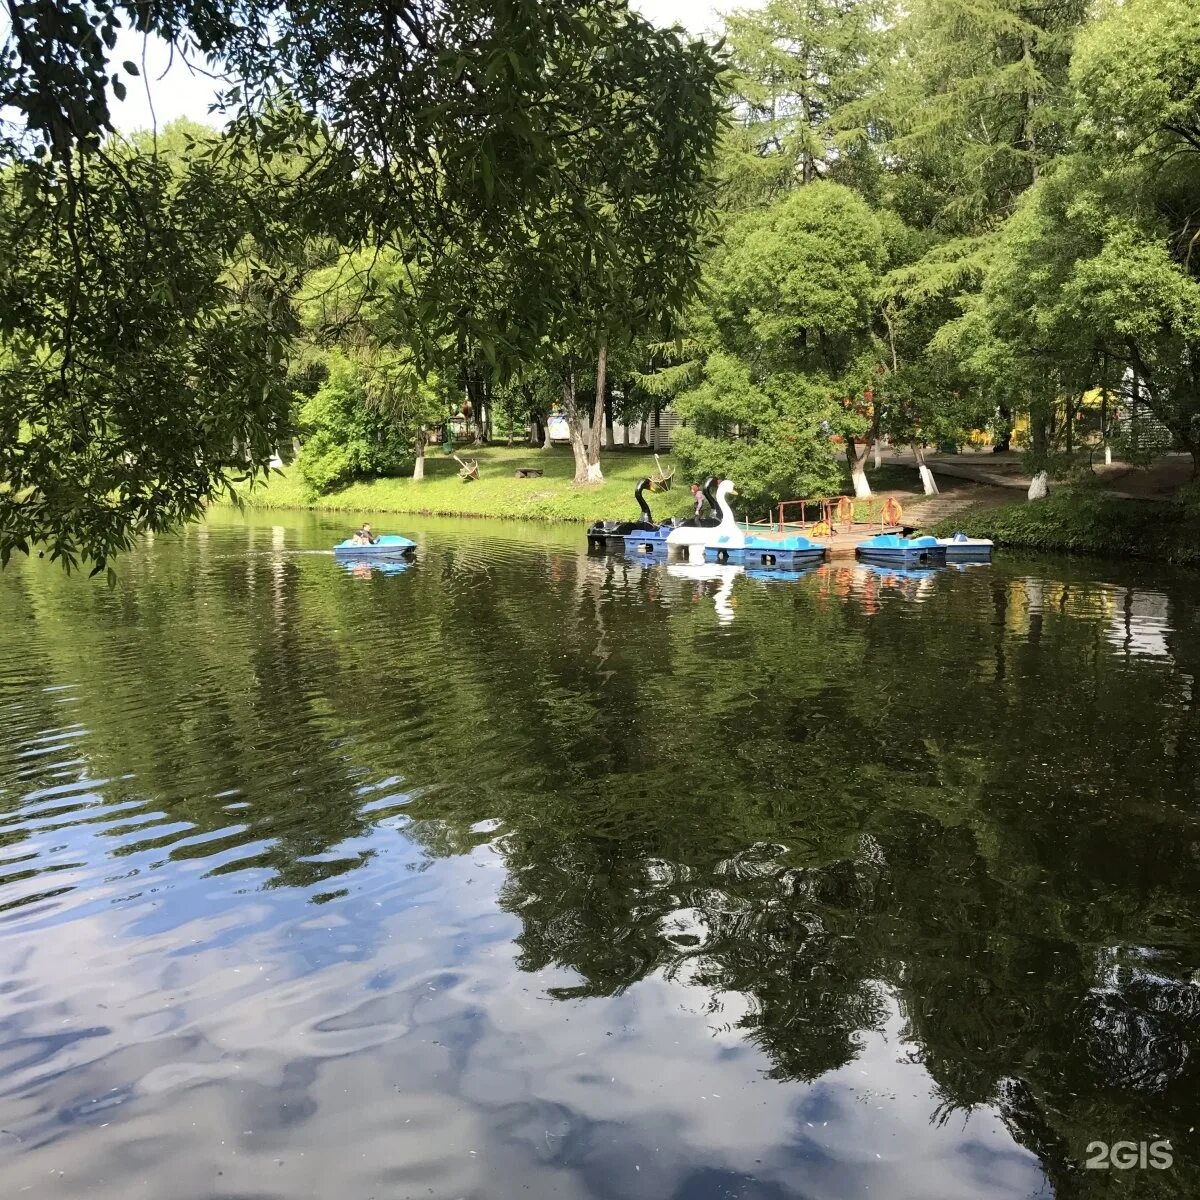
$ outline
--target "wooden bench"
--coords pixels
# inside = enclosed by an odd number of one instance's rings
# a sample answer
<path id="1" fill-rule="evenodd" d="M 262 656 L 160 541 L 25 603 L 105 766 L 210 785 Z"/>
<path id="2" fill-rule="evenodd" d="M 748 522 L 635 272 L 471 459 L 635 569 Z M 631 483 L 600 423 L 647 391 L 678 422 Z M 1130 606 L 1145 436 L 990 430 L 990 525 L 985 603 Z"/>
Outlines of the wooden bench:
<path id="1" fill-rule="evenodd" d="M 542 477 L 544 474 L 544 469 L 539 467 L 520 467 L 516 469 L 515 477 L 521 479 Z"/>

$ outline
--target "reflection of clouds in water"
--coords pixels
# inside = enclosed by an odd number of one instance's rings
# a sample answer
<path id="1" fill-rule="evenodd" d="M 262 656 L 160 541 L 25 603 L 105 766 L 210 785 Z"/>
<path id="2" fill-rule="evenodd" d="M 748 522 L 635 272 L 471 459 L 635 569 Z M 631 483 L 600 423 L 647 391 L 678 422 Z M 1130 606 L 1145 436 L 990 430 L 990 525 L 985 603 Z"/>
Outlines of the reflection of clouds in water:
<path id="1" fill-rule="evenodd" d="M 884 1028 L 862 1034 L 859 1057 L 811 1085 L 768 1079 L 771 1064 L 738 1026 L 755 1015 L 747 998 L 652 975 L 615 997 L 561 1002 L 546 992 L 576 982 L 568 971 L 519 972 L 513 965 L 518 922 L 497 908 L 503 861 L 488 847 L 412 873 L 412 848 L 399 841 L 356 874 L 349 898 L 315 908 L 291 890 L 239 897 L 241 908 L 153 932 L 156 898 L 96 909 L 42 935 L 14 921 L 0 949 L 5 980 L 2 1126 L 23 1140 L 0 1145 L 10 1195 L 34 1187 L 39 1197 L 160 1197 L 168 1171 L 172 1195 L 360 1196 L 427 1192 L 440 1196 L 538 1195 L 639 1197 L 740 1195 L 837 1197 L 907 1194 L 950 1199 L 1024 1196 L 1040 1184 L 1041 1172 L 990 1113 L 978 1112 L 951 1130 L 930 1123 L 937 1101 L 924 1068 L 907 1061 L 900 1012 L 889 998 Z M 704 936 L 692 909 L 672 914 L 676 933 Z"/>

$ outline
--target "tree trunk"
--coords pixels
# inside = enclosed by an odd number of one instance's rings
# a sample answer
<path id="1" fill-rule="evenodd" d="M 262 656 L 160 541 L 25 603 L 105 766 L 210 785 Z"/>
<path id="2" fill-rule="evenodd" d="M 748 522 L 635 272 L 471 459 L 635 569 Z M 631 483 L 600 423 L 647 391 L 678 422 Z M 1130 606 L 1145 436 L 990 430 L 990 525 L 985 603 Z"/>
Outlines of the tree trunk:
<path id="1" fill-rule="evenodd" d="M 925 495 L 939 494 L 939 490 L 931 470 L 927 466 L 925 459 L 924 450 L 919 443 L 914 441 L 912 447 L 923 489 Z"/>
<path id="2" fill-rule="evenodd" d="M 880 469 L 881 465 L 881 442 L 877 439 L 873 445 L 873 465 L 876 470 Z"/>
<path id="3" fill-rule="evenodd" d="M 997 411 L 1000 418 L 1004 423 L 1004 431 L 999 440 L 994 447 L 994 452 L 1008 452 L 1011 446 L 1013 418 L 1011 409 L 1003 405 L 998 405 Z"/>
<path id="4" fill-rule="evenodd" d="M 469 401 L 471 405 L 471 416 L 474 432 L 474 445 L 479 446 L 485 444 L 484 410 L 482 379 L 472 370 L 466 377 L 466 388 Z"/>
<path id="5" fill-rule="evenodd" d="M 1102 367 L 1101 406 L 1101 433 L 1104 446 L 1105 465 L 1110 466 L 1112 462 L 1112 454 L 1110 440 L 1108 405 L 1107 376 L 1107 356 L 1105 356 Z"/>
<path id="6" fill-rule="evenodd" d="M 872 447 L 872 443 L 864 442 L 860 452 L 857 448 L 853 438 L 848 438 L 846 444 L 846 456 L 850 471 L 853 484 L 855 497 L 859 499 L 869 498 L 872 494 L 865 470 L 866 459 Z"/>
<path id="7" fill-rule="evenodd" d="M 579 484 L 588 482 L 589 472 L 589 454 L 585 436 L 584 417 L 576 405 L 574 372 L 568 368 L 564 373 L 562 385 L 563 404 L 570 433 L 570 439 L 575 465 L 574 483 Z"/>
<path id="8" fill-rule="evenodd" d="M 604 443 L 605 427 L 605 401 L 607 361 L 607 344 L 605 339 L 601 338 L 598 349 L 596 375 L 596 391 L 593 409 L 591 436 L 588 448 L 588 463 L 587 482 L 603 482 L 603 476 L 600 465 L 600 450 Z"/>
<path id="9" fill-rule="evenodd" d="M 605 446 L 612 447 L 616 444 L 615 440 L 613 410 L 613 396 L 611 384 L 607 382 L 604 391 Z"/>
<path id="10" fill-rule="evenodd" d="M 416 443 L 416 454 L 412 477 L 413 481 L 422 481 L 425 476 L 425 450 L 428 439 L 427 426 L 421 425 L 418 429 Z"/>
<path id="11" fill-rule="evenodd" d="M 1141 400 L 1141 391 L 1140 378 L 1136 368 L 1132 370 L 1131 390 L 1130 423 L 1131 446 L 1135 459 L 1139 449 L 1139 424 Z"/>
<path id="12" fill-rule="evenodd" d="M 1049 432 L 1047 415 L 1036 407 L 1032 407 L 1030 413 L 1031 445 L 1035 468 L 1041 471 L 1044 466 L 1049 446 Z"/>

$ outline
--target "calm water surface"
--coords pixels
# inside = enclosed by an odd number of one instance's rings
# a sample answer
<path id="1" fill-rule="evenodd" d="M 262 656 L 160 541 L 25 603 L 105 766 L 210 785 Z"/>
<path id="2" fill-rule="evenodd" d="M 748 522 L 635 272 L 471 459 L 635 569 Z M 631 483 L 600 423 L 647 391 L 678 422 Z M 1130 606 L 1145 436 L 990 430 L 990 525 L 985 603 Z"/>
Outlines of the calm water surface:
<path id="1" fill-rule="evenodd" d="M 5 1198 L 491 1198 L 1012 1200 L 1032 1196 L 1200 1197 L 1200 805 L 1200 579 L 1129 568 L 1026 558 L 918 579 L 832 566 L 789 580 L 589 559 L 578 530 L 406 520 L 422 542 L 419 561 L 400 573 L 343 570 L 324 550 L 348 525 L 330 518 L 217 514 L 208 526 L 144 546 L 124 562 L 117 590 L 24 562 L 0 576 L 0 1160 Z M 1083 1170 L 1089 1141 L 1170 1139 L 1171 1169 Z"/>

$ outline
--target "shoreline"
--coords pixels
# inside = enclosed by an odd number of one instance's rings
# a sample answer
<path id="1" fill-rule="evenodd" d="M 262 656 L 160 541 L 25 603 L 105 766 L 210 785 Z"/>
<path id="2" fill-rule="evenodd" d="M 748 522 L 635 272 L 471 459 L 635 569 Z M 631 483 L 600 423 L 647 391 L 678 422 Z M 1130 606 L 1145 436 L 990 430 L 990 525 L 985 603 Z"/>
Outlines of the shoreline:
<path id="1" fill-rule="evenodd" d="M 934 525 L 932 532 L 941 537 L 960 531 L 973 537 L 992 537 L 997 547 L 1092 557 L 1116 561 L 1144 561 L 1196 568 L 1200 565 L 1200 507 L 1181 499 L 1132 499 L 1104 492 L 1094 487 L 1062 487 L 1043 500 L 1031 503 L 1024 501 L 984 509 L 970 508 Z"/>
<path id="2" fill-rule="evenodd" d="M 638 515 L 633 491 L 641 479 L 653 477 L 660 469 L 652 451 L 617 446 L 602 455 L 603 482 L 575 485 L 573 456 L 568 448 L 555 447 L 550 450 L 518 445 L 472 448 L 459 454 L 461 458 L 479 460 L 479 479 L 463 483 L 456 460 L 439 454 L 426 456 L 425 479 L 386 477 L 353 482 L 318 496 L 308 491 L 294 465 L 273 473 L 266 482 L 238 490 L 241 506 L 250 509 L 300 509 L 314 512 L 480 518 L 546 522 L 571 522 L 633 518 Z M 645 495 L 655 518 L 691 516 L 693 499 L 686 483 L 678 479 L 670 490 Z M 881 503 L 884 496 L 915 484 L 916 471 L 887 464 L 869 473 Z M 903 489 L 900 496 L 905 507 L 923 502 L 927 497 Z M 738 519 L 760 520 L 767 513 L 759 508 L 737 511 Z M 517 479 L 517 469 L 541 469 L 542 476 Z M 660 452 L 661 467 L 669 470 L 674 465 Z M 235 501 L 225 498 L 217 502 L 221 507 L 236 507 Z"/>
<path id="3" fill-rule="evenodd" d="M 355 482 L 324 495 L 310 495 L 295 469 L 286 467 L 255 487 L 239 491 L 240 505 L 227 498 L 217 502 L 218 507 L 342 514 L 365 514 L 535 522 L 546 526 L 634 516 L 633 491 L 639 480 L 657 471 L 653 453 L 619 447 L 604 457 L 605 479 L 597 485 L 574 485 L 571 452 L 556 448 L 488 446 L 471 451 L 480 463 L 480 479 L 464 484 L 454 458 L 427 456 L 425 479 L 383 478 Z M 938 498 L 908 492 L 900 496 L 917 529 L 945 537 L 957 532 L 994 539 L 998 548 L 1082 555 L 1113 560 L 1157 562 L 1192 567 L 1200 566 L 1200 502 L 1183 493 L 1171 498 L 1130 498 L 1093 485 L 1059 485 L 1045 500 L 1029 503 L 1023 497 L 1004 504 L 983 503 L 983 493 L 996 491 L 980 485 L 980 503 L 967 503 L 950 515 L 940 516 Z M 691 493 L 683 485 L 648 497 L 656 518 L 691 515 Z M 907 471 L 887 464 L 872 479 L 880 498 L 907 480 Z M 515 470 L 533 466 L 545 471 L 541 477 L 517 479 Z M 738 513 L 738 519 L 763 517 L 763 513 Z M 925 505 L 929 503 L 931 520 L 921 521 Z"/>

